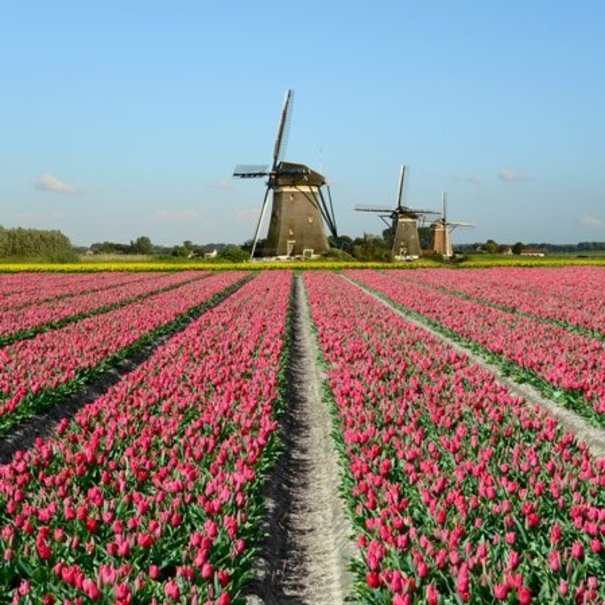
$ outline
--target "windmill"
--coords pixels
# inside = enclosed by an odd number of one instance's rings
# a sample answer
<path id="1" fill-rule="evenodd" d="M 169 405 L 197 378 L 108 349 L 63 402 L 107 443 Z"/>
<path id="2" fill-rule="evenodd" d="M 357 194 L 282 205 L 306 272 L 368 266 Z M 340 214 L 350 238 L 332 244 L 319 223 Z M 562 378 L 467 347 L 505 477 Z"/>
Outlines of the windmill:
<path id="1" fill-rule="evenodd" d="M 257 178 L 268 177 L 265 193 L 260 214 L 254 235 L 251 256 L 254 258 L 260 232 L 268 204 L 269 192 L 273 192 L 272 209 L 266 244 L 261 256 L 276 257 L 290 257 L 295 256 L 310 257 L 327 251 L 329 247 L 323 224 L 325 222 L 331 234 L 337 238 L 337 233 L 330 190 L 323 175 L 312 170 L 306 165 L 283 161 L 285 152 L 293 101 L 293 90 L 287 90 L 280 118 L 273 153 L 273 161 L 271 165 L 237 165 L 232 176 L 239 178 Z M 327 201 L 322 189 L 325 185 L 327 192 Z"/>
<path id="2" fill-rule="evenodd" d="M 392 251 L 396 259 L 412 260 L 418 258 L 421 254 L 418 231 L 418 219 L 426 215 L 440 213 L 432 210 L 413 209 L 403 204 L 406 169 L 406 165 L 401 165 L 399 179 L 396 206 L 394 210 L 382 207 L 364 206 L 356 206 L 355 211 L 378 213 L 385 224 L 393 229 L 393 242 Z"/>
<path id="3" fill-rule="evenodd" d="M 444 258 L 451 258 L 453 255 L 450 233 L 457 227 L 474 227 L 474 224 L 463 222 L 451 222 L 447 220 L 447 193 L 442 191 L 442 199 L 443 209 L 442 218 L 438 219 L 431 224 L 432 239 L 433 243 L 432 250 L 434 253 L 439 254 Z"/>

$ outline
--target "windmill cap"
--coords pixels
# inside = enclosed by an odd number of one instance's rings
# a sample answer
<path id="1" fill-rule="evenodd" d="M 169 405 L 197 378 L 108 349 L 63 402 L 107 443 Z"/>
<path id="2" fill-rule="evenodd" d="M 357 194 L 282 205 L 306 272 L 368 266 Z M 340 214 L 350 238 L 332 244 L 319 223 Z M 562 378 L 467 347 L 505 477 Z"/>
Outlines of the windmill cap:
<path id="1" fill-rule="evenodd" d="M 323 175 L 310 169 L 307 165 L 288 162 L 281 162 L 276 166 L 275 173 L 275 178 L 277 185 L 301 185 L 322 187 L 325 183 L 325 179 Z"/>

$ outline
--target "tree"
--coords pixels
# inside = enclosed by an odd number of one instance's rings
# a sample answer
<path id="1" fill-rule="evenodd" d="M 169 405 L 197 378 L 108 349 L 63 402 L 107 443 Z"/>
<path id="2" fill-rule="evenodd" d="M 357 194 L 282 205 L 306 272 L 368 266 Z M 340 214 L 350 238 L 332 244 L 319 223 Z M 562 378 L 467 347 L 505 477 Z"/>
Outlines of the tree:
<path id="1" fill-rule="evenodd" d="M 382 231 L 382 236 L 386 246 L 392 250 L 394 235 L 394 231 L 392 226 L 387 228 Z"/>
<path id="2" fill-rule="evenodd" d="M 218 255 L 219 258 L 235 263 L 244 262 L 249 259 L 249 252 L 240 247 L 233 245 L 229 245 L 222 250 Z"/>
<path id="3" fill-rule="evenodd" d="M 257 240 L 255 252 L 255 257 L 259 257 L 263 256 L 263 251 L 266 245 L 267 240 L 261 238 Z M 241 246 L 242 249 L 248 253 L 249 256 L 251 252 L 253 244 L 253 240 L 249 239 L 244 242 Z"/>
<path id="4" fill-rule="evenodd" d="M 488 239 L 490 240 L 487 240 L 483 247 L 487 253 L 492 254 L 496 254 L 498 251 L 498 243 L 494 240 L 492 239 Z"/>
<path id="5" fill-rule="evenodd" d="M 76 262 L 78 258 L 67 236 L 57 230 L 44 230 L 19 228 L 5 229 L 0 226 L 0 258 L 27 259 L 54 262 Z"/>
<path id="6" fill-rule="evenodd" d="M 522 250 L 525 246 L 525 244 L 521 242 L 516 242 L 511 248 L 512 252 L 516 255 L 520 255 Z"/>
<path id="7" fill-rule="evenodd" d="M 145 236 L 140 236 L 133 242 L 131 242 L 130 247 L 133 254 L 153 255 L 153 245 L 149 237 Z"/>
<path id="8" fill-rule="evenodd" d="M 353 242 L 352 238 L 346 235 L 340 235 L 336 238 L 332 235 L 327 237 L 331 248 L 339 249 L 349 254 L 352 252 L 352 248 Z"/>
<path id="9" fill-rule="evenodd" d="M 353 256 L 358 260 L 364 262 L 392 262 L 393 258 L 393 254 L 382 238 L 367 234 L 362 238 L 357 238 L 353 243 Z"/>
<path id="10" fill-rule="evenodd" d="M 419 242 L 421 250 L 428 250 L 432 249 L 433 245 L 433 237 L 431 232 L 431 228 L 427 226 L 418 227 Z"/>
<path id="11" fill-rule="evenodd" d="M 105 241 L 100 243 L 93 243 L 90 247 L 91 250 L 96 253 L 113 254 L 128 254 L 132 252 L 131 245 Z"/>
<path id="12" fill-rule="evenodd" d="M 180 246 L 176 245 L 178 246 L 174 246 L 172 250 L 171 255 L 175 257 L 187 258 L 190 254 L 190 250 L 184 246 Z"/>

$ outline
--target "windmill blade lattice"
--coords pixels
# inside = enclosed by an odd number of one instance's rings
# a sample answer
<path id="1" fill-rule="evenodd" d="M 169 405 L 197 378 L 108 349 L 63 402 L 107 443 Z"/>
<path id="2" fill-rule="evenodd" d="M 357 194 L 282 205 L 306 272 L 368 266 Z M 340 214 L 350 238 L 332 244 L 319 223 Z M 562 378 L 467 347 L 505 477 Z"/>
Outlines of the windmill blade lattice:
<path id="1" fill-rule="evenodd" d="M 276 139 L 274 147 L 273 160 L 273 171 L 284 157 L 288 139 L 291 120 L 292 111 L 294 96 L 294 92 L 292 89 L 288 89 L 285 96 L 284 103 L 280 117 Z"/>

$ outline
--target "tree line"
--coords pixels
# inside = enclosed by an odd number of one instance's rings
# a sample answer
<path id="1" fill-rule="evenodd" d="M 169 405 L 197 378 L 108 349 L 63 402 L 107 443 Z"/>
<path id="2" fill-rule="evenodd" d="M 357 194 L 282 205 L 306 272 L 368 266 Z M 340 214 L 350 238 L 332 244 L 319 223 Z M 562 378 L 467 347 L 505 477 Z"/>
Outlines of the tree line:
<path id="1" fill-rule="evenodd" d="M 45 230 L 21 228 L 5 228 L 0 225 L 0 258 L 10 260 L 33 260 L 53 262 L 68 262 L 77 261 L 78 257 L 73 248 L 69 238 L 58 230 Z"/>
<path id="2" fill-rule="evenodd" d="M 584 242 L 580 242 L 576 244 L 565 244 L 539 243 L 531 242 L 529 243 L 517 242 L 511 245 L 499 243 L 492 239 L 489 239 L 485 242 L 476 242 L 472 244 L 458 244 L 454 246 L 455 250 L 464 253 L 470 253 L 479 251 L 491 254 L 503 253 L 510 248 L 513 254 L 520 254 L 524 248 L 539 248 L 551 253 L 576 253 L 600 251 L 605 251 L 605 242 L 600 241 Z"/>
<path id="3" fill-rule="evenodd" d="M 78 252 L 83 253 L 87 248 L 74 249 L 68 237 L 58 230 L 45 230 L 21 228 L 5 228 L 0 225 L 0 259 L 13 260 L 34 260 L 52 262 L 73 262 L 78 260 Z M 197 244 L 187 239 L 181 245 L 169 246 L 155 245 L 148 236 L 140 236 L 126 244 L 106 241 L 92 244 L 89 249 L 94 253 L 179 257 L 198 258 L 216 250 L 216 261 L 240 262 L 248 259 L 252 245 L 251 239 L 240 246 L 221 243 Z M 393 234 L 391 229 L 385 229 L 380 236 L 366 234 L 362 237 L 352 238 L 346 235 L 339 236 L 337 240 L 329 236 L 331 248 L 326 257 L 342 260 L 377 261 L 388 262 L 393 259 L 391 250 Z M 605 250 L 605 242 L 594 241 L 563 245 L 546 243 L 535 244 L 531 243 L 526 246 L 541 248 L 554 253 L 560 252 L 579 253 Z M 471 253 L 480 250 L 490 253 L 501 253 L 510 247 L 513 254 L 519 254 L 526 244 L 517 242 L 511 246 L 500 244 L 491 239 L 481 243 L 456 245 L 455 250 L 464 253 Z M 420 247 L 427 250 L 430 246 L 430 228 L 419 227 Z M 264 241 L 260 239 L 258 249 L 262 250 Z"/>

